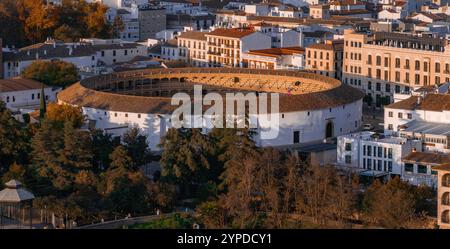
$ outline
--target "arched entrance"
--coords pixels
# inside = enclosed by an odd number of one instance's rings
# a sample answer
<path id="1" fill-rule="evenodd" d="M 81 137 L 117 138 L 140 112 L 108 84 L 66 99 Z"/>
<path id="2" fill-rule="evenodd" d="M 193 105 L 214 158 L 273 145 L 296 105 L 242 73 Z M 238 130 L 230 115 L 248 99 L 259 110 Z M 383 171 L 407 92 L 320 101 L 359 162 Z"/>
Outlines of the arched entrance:
<path id="1" fill-rule="evenodd" d="M 334 126 L 332 121 L 328 121 L 326 125 L 326 131 L 325 138 L 329 138 L 334 136 Z"/>

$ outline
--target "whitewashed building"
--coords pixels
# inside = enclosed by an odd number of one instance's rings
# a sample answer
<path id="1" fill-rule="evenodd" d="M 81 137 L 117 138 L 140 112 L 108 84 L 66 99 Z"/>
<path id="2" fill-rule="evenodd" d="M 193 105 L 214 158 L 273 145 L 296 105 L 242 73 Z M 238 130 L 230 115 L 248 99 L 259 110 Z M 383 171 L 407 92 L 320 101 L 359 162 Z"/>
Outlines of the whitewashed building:
<path id="1" fill-rule="evenodd" d="M 360 173 L 361 175 L 378 177 L 383 176 L 403 176 L 402 158 L 414 151 L 422 151 L 422 142 L 418 140 L 396 137 L 388 137 L 372 132 L 366 131 L 364 132 L 354 133 L 337 137 L 337 166 L 347 170 Z"/>
<path id="2" fill-rule="evenodd" d="M 41 94 L 41 90 L 42 84 L 39 82 L 33 80 L 20 78 L 16 78 L 12 79 L 0 80 L 0 101 L 4 102 L 7 108 L 14 112 L 28 110 L 28 112 L 33 111 L 40 103 Z M 44 87 L 45 99 L 49 102 L 55 102 L 57 93 L 60 91 L 60 88 L 46 86 Z"/>

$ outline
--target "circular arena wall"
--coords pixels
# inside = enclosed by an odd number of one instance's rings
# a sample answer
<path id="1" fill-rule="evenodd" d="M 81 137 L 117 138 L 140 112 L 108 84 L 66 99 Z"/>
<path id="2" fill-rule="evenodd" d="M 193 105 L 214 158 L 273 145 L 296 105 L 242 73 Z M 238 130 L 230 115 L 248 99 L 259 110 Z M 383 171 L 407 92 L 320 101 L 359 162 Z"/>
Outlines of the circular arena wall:
<path id="1" fill-rule="evenodd" d="M 256 137 L 257 144 L 261 146 L 280 146 L 311 142 L 351 132 L 357 129 L 361 124 L 363 92 L 346 85 L 335 79 L 302 71 L 262 70 L 231 68 L 177 68 L 175 69 L 153 69 L 130 71 L 97 76 L 83 80 L 69 87 L 58 94 L 58 102 L 82 107 L 87 118 L 95 123 L 96 128 L 103 129 L 111 133 L 120 135 L 130 127 L 136 126 L 142 129 L 149 137 L 150 148 L 156 149 L 160 139 L 170 127 L 170 114 L 179 106 L 171 105 L 171 97 L 176 93 L 181 92 L 192 94 L 194 89 L 194 85 L 202 85 L 203 93 L 214 92 L 223 93 L 234 92 L 256 92 L 279 93 L 279 116 L 280 124 L 279 136 L 274 139 L 267 140 Z"/>

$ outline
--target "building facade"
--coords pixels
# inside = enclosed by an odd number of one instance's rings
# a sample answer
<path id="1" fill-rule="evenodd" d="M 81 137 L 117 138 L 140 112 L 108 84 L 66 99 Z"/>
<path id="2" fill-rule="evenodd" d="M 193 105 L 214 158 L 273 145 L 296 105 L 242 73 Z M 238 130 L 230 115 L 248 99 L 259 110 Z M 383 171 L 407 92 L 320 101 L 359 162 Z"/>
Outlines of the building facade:
<path id="1" fill-rule="evenodd" d="M 397 33 L 377 32 L 373 35 L 368 35 L 364 33 L 358 33 L 351 31 L 347 31 L 344 35 L 345 42 L 344 51 L 343 79 L 345 83 L 363 90 L 367 94 L 378 108 L 382 105 L 391 103 L 394 92 L 398 93 L 408 91 L 412 88 L 418 88 L 424 86 L 428 86 L 450 81 L 450 45 L 447 40 L 438 38 L 428 37 L 420 37 Z"/>
<path id="2" fill-rule="evenodd" d="M 343 48 L 344 42 L 343 40 L 328 40 L 323 43 L 318 43 L 309 45 L 306 49 L 306 63 L 305 68 L 313 71 L 316 73 L 338 79 L 342 79 Z"/>

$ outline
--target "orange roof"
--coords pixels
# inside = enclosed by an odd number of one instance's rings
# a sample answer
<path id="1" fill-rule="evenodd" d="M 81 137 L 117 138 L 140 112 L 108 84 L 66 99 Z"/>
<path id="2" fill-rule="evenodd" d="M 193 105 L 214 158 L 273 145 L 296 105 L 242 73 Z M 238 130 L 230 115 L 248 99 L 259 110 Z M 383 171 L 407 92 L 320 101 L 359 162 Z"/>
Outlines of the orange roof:
<path id="1" fill-rule="evenodd" d="M 276 57 L 283 55 L 302 54 L 306 51 L 305 50 L 303 47 L 286 47 L 282 48 L 272 48 L 268 49 L 252 50 L 249 51 L 248 54 L 259 55 L 265 56 Z"/>
<path id="2" fill-rule="evenodd" d="M 387 105 L 386 108 L 398 109 L 411 110 L 421 110 L 434 111 L 441 112 L 445 110 L 450 110 L 450 94 L 433 94 L 429 93 L 420 101 L 418 101 L 418 96 L 412 96 L 404 100 Z"/>
<path id="3" fill-rule="evenodd" d="M 225 37 L 236 38 L 241 38 L 249 35 L 255 32 L 253 29 L 234 28 L 232 29 L 219 28 L 207 34 L 208 35 Z"/>

